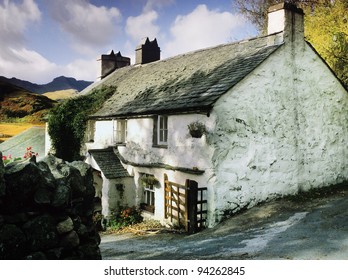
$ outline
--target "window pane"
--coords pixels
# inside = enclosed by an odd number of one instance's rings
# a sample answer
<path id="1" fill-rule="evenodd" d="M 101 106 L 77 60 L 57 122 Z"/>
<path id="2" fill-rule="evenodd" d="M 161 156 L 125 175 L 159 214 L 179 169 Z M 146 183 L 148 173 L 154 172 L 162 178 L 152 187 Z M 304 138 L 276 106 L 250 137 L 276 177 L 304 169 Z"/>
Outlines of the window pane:
<path id="1" fill-rule="evenodd" d="M 163 142 L 167 142 L 168 138 L 168 130 L 164 130 L 164 134 L 163 138 L 164 138 Z"/>
<path id="2" fill-rule="evenodd" d="M 127 121 L 125 120 L 117 120 L 117 124 L 116 137 L 117 137 L 116 139 L 117 143 L 125 143 L 126 139 L 126 129 Z"/>
<path id="3" fill-rule="evenodd" d="M 159 116 L 158 119 L 158 143 L 160 144 L 164 144 L 167 142 L 168 136 L 168 123 L 167 125 L 168 117 L 166 116 Z"/>

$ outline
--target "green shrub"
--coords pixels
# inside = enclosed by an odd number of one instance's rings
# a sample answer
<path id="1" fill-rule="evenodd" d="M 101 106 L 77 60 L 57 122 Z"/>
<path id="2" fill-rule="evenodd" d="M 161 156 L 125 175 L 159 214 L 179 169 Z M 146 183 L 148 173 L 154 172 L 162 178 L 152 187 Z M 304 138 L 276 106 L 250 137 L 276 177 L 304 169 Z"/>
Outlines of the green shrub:
<path id="1" fill-rule="evenodd" d="M 116 89 L 115 87 L 102 87 L 102 88 L 94 90 L 89 94 L 69 99 L 60 104 L 51 110 L 48 121 L 49 127 L 48 132 L 51 138 L 56 157 L 61 158 L 67 161 L 72 161 L 81 159 L 80 152 L 81 146 L 84 141 L 85 132 L 87 125 L 87 119 L 89 115 L 99 110 L 105 101 L 112 96 Z"/>
<path id="2" fill-rule="evenodd" d="M 109 222 L 109 226 L 114 229 L 118 229 L 142 222 L 143 221 L 143 217 L 141 215 L 141 211 L 139 208 L 133 207 L 123 207 L 125 208 L 121 208 L 118 212 L 113 215 Z"/>

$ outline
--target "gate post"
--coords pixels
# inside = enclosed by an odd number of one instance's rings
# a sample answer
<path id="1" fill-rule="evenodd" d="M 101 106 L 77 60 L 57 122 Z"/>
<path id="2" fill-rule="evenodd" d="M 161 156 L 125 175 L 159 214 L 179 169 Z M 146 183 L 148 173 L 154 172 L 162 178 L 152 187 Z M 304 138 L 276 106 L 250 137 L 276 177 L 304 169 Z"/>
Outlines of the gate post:
<path id="1" fill-rule="evenodd" d="M 188 217 L 188 225 L 189 223 L 188 230 L 188 234 L 192 234 L 197 232 L 197 201 L 198 189 L 198 185 L 197 181 L 189 180 L 188 185 L 187 205 Z"/>

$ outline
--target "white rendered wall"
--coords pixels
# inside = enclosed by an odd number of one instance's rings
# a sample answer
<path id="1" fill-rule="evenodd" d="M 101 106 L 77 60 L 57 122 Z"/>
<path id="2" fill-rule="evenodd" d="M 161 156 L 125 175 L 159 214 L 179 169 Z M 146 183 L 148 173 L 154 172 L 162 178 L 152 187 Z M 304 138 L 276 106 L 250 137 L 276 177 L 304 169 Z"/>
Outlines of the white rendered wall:
<path id="1" fill-rule="evenodd" d="M 138 205 L 137 200 L 137 194 L 135 189 L 135 185 L 134 181 L 132 177 L 121 178 L 115 179 L 107 179 L 94 159 L 93 156 L 89 155 L 85 162 L 89 164 L 92 168 L 96 170 L 101 171 L 102 181 L 100 191 L 100 186 L 95 190 L 99 192 L 95 194 L 99 197 L 101 197 L 102 205 L 102 213 L 105 217 L 109 217 L 110 215 L 121 207 L 130 207 Z M 99 182 L 99 177 L 98 180 L 95 180 L 95 183 Z M 122 187 L 118 185 L 124 185 Z"/>
<path id="2" fill-rule="evenodd" d="M 192 114 L 188 115 L 170 115 L 168 118 L 168 148 L 161 148 L 153 147 L 153 118 L 139 119 L 129 119 L 127 123 L 127 146 L 118 148 L 121 154 L 126 160 L 140 164 L 157 163 L 162 163 L 178 167 L 192 168 L 196 167 L 203 170 L 210 167 L 209 157 L 211 156 L 212 150 L 207 145 L 207 140 L 205 135 L 200 138 L 194 138 L 189 134 L 188 125 L 193 122 L 198 121 L 205 123 L 208 131 L 212 129 L 214 122 L 213 118 L 208 117 L 205 115 Z"/>
<path id="3" fill-rule="evenodd" d="M 87 150 L 90 149 L 101 149 L 106 148 L 113 145 L 113 121 L 111 120 L 104 120 L 102 121 L 96 121 L 95 124 L 94 142 L 92 142 L 86 143 Z"/>
<path id="4" fill-rule="evenodd" d="M 241 82 L 229 93 L 220 98 L 214 107 L 212 114 L 216 117 L 216 132 L 211 137 L 210 141 L 215 148 L 213 163 L 215 171 L 214 200 L 209 217 L 209 224 L 214 225 L 224 215 L 253 206 L 260 202 L 279 196 L 296 193 L 301 190 L 336 184 L 348 179 L 348 148 L 345 142 L 348 137 L 348 97 L 346 91 L 310 47 L 304 44 L 293 45 L 289 43 L 281 48 L 251 74 Z"/>
<path id="5" fill-rule="evenodd" d="M 182 167 L 191 169 L 195 167 L 206 172 L 201 175 L 197 175 L 160 168 L 136 167 L 130 165 L 126 166 L 129 173 L 134 176 L 134 181 L 136 185 L 136 204 L 143 202 L 144 195 L 144 191 L 139 179 L 142 173 L 153 174 L 159 181 L 158 185 L 155 189 L 155 214 L 147 213 L 146 217 L 158 220 L 165 223 L 164 216 L 164 174 L 167 174 L 169 180 L 184 185 L 187 178 L 188 179 L 197 181 L 200 187 L 209 187 L 209 179 L 211 176 L 211 159 L 213 152 L 213 147 L 209 146 L 207 142 L 207 136 L 204 135 L 200 138 L 194 138 L 189 134 L 188 125 L 193 122 L 198 121 L 204 123 L 208 134 L 212 132 L 215 121 L 214 118 L 198 114 L 168 116 L 168 148 L 162 148 L 153 147 L 153 118 L 139 119 L 129 119 L 127 125 L 127 142 L 126 146 L 119 146 L 118 149 L 123 157 L 128 161 L 139 164 L 161 163 L 170 165 L 176 167 Z"/>

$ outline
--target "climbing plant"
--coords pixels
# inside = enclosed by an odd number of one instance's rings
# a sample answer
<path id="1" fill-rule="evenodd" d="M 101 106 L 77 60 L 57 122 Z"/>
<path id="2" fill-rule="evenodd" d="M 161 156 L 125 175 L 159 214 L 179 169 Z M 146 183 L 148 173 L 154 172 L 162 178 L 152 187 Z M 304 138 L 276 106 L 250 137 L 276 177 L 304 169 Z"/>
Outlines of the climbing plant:
<path id="1" fill-rule="evenodd" d="M 56 156 L 67 161 L 80 160 L 80 151 L 84 138 L 87 125 L 87 117 L 100 109 L 104 102 L 116 91 L 116 87 L 107 87 L 105 86 L 94 90 L 89 94 L 80 96 L 76 98 L 72 98 L 65 101 L 52 109 L 49 115 L 48 124 L 49 125 L 48 132 L 51 138 L 53 148 Z"/>

